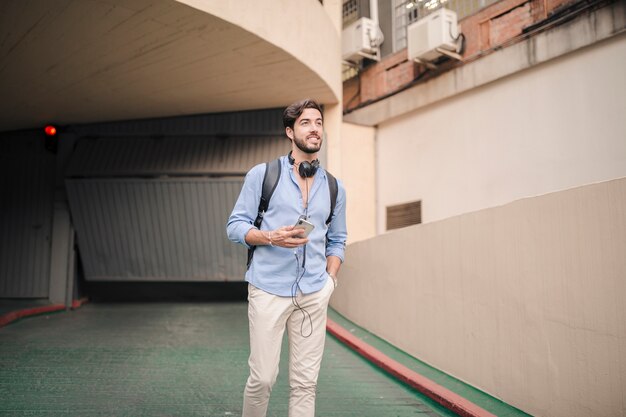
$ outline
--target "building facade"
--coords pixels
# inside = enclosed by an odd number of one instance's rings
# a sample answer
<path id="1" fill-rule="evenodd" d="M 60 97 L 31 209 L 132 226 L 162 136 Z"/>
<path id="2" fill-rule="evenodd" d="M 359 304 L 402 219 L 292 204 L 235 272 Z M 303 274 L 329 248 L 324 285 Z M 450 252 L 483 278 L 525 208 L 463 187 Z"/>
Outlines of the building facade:
<path id="1" fill-rule="evenodd" d="M 460 9 L 458 26 L 465 39 L 457 60 L 447 55 L 426 63 L 410 60 L 397 35 L 383 29 L 385 41 L 394 40 L 378 61 L 364 59 L 345 74 L 343 143 L 350 143 L 350 165 L 375 177 L 375 190 L 359 206 L 375 208 L 369 235 L 349 246 L 341 283 L 332 304 L 341 313 L 418 358 L 530 414 L 540 416 L 624 416 L 623 402 L 626 336 L 626 311 L 616 295 L 626 293 L 626 223 L 626 125 L 623 115 L 626 108 L 626 69 L 625 3 L 618 1 L 523 1 L 505 0 L 481 6 L 468 15 Z M 380 23 L 394 13 L 405 13 L 402 23 L 428 16 L 413 12 L 420 2 L 394 2 L 383 12 L 386 2 L 378 2 Z"/>

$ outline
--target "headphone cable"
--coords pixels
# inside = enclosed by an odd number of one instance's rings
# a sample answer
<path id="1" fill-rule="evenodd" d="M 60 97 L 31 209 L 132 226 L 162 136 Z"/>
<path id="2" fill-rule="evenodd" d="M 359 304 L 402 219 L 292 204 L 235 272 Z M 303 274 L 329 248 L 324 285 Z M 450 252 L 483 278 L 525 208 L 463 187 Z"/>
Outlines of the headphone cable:
<path id="1" fill-rule="evenodd" d="M 298 302 L 297 297 L 298 290 L 300 290 L 299 283 L 302 278 L 305 274 L 306 268 L 302 267 L 302 273 L 300 273 L 300 264 L 298 254 L 294 253 L 296 260 L 296 279 L 292 287 L 291 293 L 292 299 L 292 303 L 296 308 L 298 310 L 302 312 L 302 319 L 300 331 L 303 337 L 307 338 L 312 335 L 313 330 L 312 319 L 310 315 Z M 310 328 L 310 332 L 307 334 L 304 333 L 305 324 L 307 317 L 308 319 Z M 304 266 L 304 260 L 303 263 Z"/>

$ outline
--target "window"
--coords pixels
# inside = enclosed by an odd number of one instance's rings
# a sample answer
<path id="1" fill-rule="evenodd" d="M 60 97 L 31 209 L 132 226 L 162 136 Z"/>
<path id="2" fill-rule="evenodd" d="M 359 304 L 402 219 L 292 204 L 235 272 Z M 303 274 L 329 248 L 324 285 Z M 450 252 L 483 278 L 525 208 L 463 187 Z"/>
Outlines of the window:
<path id="1" fill-rule="evenodd" d="M 395 229 L 421 223 L 421 201 L 416 201 L 403 204 L 391 206 L 387 206 L 387 220 L 386 218 L 387 226 L 387 230 Z"/>
<path id="2" fill-rule="evenodd" d="M 344 28 L 351 23 L 355 21 L 360 17 L 359 4 L 358 0 L 343 0 L 342 9 L 342 23 Z"/>
<path id="3" fill-rule="evenodd" d="M 483 8 L 501 0 L 447 0 L 443 6 L 448 9 L 455 11 L 457 15 L 457 19 L 460 20 L 467 16 L 471 15 Z"/>
<path id="4" fill-rule="evenodd" d="M 419 8 L 416 1 L 404 0 L 394 0 L 393 6 L 393 50 L 394 52 L 407 47 L 406 35 L 408 25 L 418 20 L 419 14 Z"/>

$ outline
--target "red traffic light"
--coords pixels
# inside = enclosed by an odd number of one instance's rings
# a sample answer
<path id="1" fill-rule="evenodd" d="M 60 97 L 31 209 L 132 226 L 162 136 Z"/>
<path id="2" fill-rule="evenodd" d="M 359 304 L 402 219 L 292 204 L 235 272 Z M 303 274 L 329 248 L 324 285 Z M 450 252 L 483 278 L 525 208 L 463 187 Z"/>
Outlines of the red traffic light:
<path id="1" fill-rule="evenodd" d="M 46 127 L 45 125 L 44 131 L 47 136 L 56 136 L 57 132 L 57 128 L 55 126 L 51 125 L 47 125 Z"/>

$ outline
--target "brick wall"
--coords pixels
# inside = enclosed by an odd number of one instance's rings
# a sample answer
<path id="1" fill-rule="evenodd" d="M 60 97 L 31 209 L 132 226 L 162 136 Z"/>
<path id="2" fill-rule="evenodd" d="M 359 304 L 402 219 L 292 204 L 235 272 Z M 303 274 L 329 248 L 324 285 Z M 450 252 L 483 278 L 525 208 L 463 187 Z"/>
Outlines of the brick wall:
<path id="1" fill-rule="evenodd" d="M 511 39 L 521 34 L 523 28 L 534 23 L 531 13 L 531 6 L 530 1 L 528 1 L 502 15 L 488 21 L 489 27 L 488 31 L 489 37 L 485 43 L 480 46 L 489 47 L 502 44 L 507 40 Z"/>
<path id="2" fill-rule="evenodd" d="M 365 102 L 383 95 L 390 91 L 394 91 L 403 85 L 410 82 L 416 76 L 416 66 L 411 62 L 406 59 L 406 48 L 389 56 L 377 65 L 375 65 L 369 70 L 362 73 L 361 78 L 361 88 L 360 101 Z"/>
<path id="3" fill-rule="evenodd" d="M 460 30 L 465 36 L 465 50 L 463 54 L 463 60 L 474 59 L 480 54 L 498 45 L 502 45 L 521 34 L 524 28 L 543 20 L 552 12 L 567 3 L 571 3 L 576 0 L 503 0 L 487 7 L 472 15 L 465 18 L 459 22 Z M 422 66 L 407 60 L 406 48 L 382 59 L 381 62 L 370 65 L 359 74 L 360 80 L 355 77 L 344 82 L 343 94 L 344 112 L 393 92 L 409 84 L 418 76 L 427 70 Z M 449 67 L 455 66 L 453 62 Z"/>

